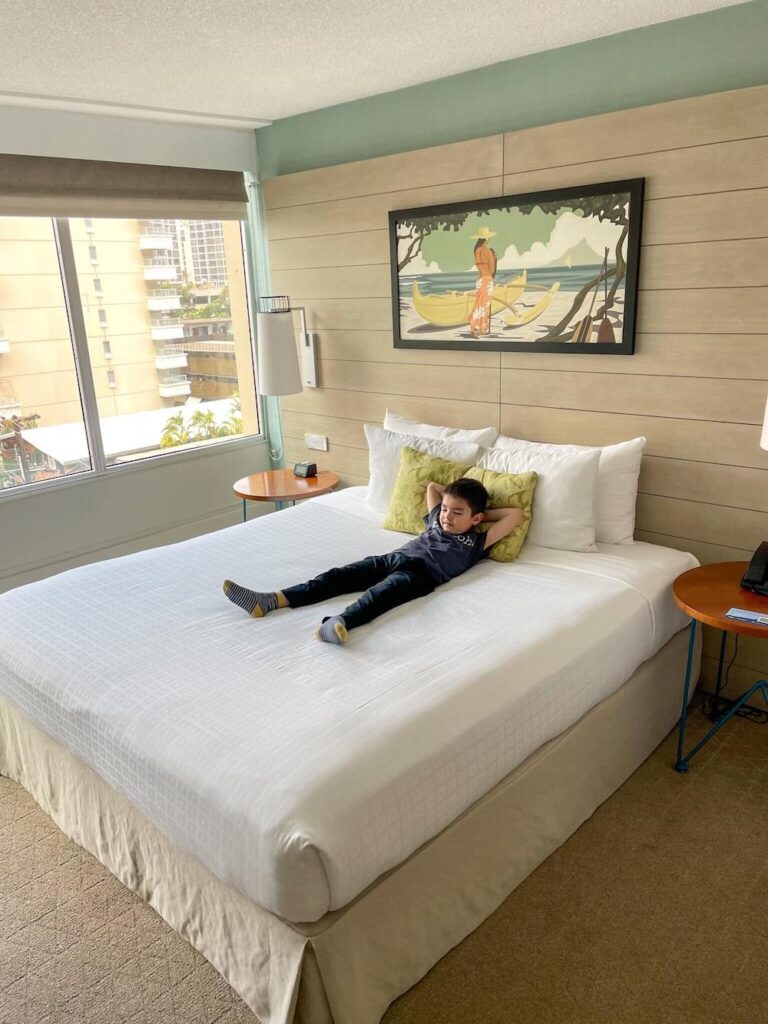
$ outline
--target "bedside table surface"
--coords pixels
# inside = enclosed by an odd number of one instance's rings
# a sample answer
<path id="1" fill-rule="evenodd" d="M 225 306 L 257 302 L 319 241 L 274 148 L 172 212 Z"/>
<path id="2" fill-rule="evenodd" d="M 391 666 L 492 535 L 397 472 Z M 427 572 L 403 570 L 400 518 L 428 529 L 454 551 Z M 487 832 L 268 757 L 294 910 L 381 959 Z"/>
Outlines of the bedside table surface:
<path id="1" fill-rule="evenodd" d="M 328 471 L 319 471 L 316 477 L 299 478 L 294 476 L 293 471 L 288 469 L 279 469 L 256 473 L 238 480 L 232 487 L 238 497 L 248 500 L 267 501 L 271 502 L 292 501 L 328 493 L 338 485 L 340 479 L 335 473 Z"/>
<path id="2" fill-rule="evenodd" d="M 722 562 L 698 567 L 690 570 L 678 577 L 673 584 L 673 595 L 678 606 L 691 617 L 718 629 L 745 635 L 768 638 L 768 627 L 755 625 L 727 618 L 725 614 L 732 606 L 768 615 L 768 598 L 741 589 L 739 583 L 747 567 L 748 562 Z"/>

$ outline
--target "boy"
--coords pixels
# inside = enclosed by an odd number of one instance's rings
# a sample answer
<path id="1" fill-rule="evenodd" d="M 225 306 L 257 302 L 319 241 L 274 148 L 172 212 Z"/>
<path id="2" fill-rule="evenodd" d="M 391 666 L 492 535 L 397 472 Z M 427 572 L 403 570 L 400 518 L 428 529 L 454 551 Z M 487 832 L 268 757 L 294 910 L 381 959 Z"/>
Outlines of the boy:
<path id="1" fill-rule="evenodd" d="M 279 608 L 308 606 L 350 592 L 365 591 L 360 597 L 340 614 L 324 618 L 315 635 L 322 641 L 338 644 L 346 643 L 349 629 L 365 624 L 386 611 L 426 594 L 475 565 L 493 545 L 521 524 L 523 516 L 521 509 L 505 508 L 486 511 L 488 495 L 482 484 L 469 478 L 461 478 L 446 487 L 430 481 L 427 488 L 428 515 L 424 517 L 424 532 L 395 551 L 331 569 L 304 583 L 273 593 L 252 591 L 227 580 L 223 586 L 227 597 L 255 618 Z M 492 524 L 486 533 L 478 532 L 477 526 L 484 521 Z"/>

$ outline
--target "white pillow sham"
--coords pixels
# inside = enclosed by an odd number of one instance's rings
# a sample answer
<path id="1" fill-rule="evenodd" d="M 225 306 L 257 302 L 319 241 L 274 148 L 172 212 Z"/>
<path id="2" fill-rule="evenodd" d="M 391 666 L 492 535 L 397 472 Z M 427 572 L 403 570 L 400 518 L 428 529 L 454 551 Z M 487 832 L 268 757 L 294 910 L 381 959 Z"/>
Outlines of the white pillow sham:
<path id="1" fill-rule="evenodd" d="M 544 452 L 568 450 L 575 453 L 593 450 L 600 452 L 597 482 L 597 491 L 595 517 L 595 538 L 598 543 L 629 545 L 634 543 L 634 534 L 638 481 L 646 438 L 642 436 L 616 444 L 593 448 L 575 445 L 559 445 L 527 441 L 500 435 L 494 447 L 504 450 L 539 450 Z"/>
<path id="2" fill-rule="evenodd" d="M 503 473 L 520 473 L 533 470 L 539 475 L 534 496 L 531 524 L 527 539 L 529 544 L 555 549 L 588 552 L 596 551 L 595 538 L 595 506 L 597 477 L 600 454 L 597 449 L 587 449 L 581 452 L 528 450 L 523 447 L 512 449 L 496 447 L 484 451 L 479 463 L 481 467 Z"/>
<path id="3" fill-rule="evenodd" d="M 388 510 L 400 466 L 400 454 L 403 447 L 411 447 L 421 452 L 470 466 L 477 464 L 481 451 L 480 445 L 422 437 L 390 431 L 375 425 L 363 424 L 369 449 L 369 478 L 367 501 L 370 506 L 383 513 Z"/>
<path id="4" fill-rule="evenodd" d="M 487 447 L 493 446 L 498 436 L 498 431 L 492 427 L 473 429 L 456 428 L 433 425 L 409 420 L 386 409 L 383 425 L 385 429 L 398 433 L 409 434 L 419 437 L 437 438 L 451 441 L 472 443 Z"/>

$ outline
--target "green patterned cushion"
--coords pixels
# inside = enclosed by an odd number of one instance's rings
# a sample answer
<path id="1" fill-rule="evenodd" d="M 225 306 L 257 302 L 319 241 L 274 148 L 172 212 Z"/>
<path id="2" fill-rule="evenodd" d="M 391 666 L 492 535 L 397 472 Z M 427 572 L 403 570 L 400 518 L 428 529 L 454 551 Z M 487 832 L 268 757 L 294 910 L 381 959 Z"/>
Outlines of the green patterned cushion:
<path id="1" fill-rule="evenodd" d="M 401 532 L 420 534 L 424 528 L 423 518 L 427 513 L 426 492 L 429 481 L 446 485 L 465 475 L 469 467 L 431 455 L 419 452 L 412 448 L 406 447 L 401 450 L 399 471 L 387 514 L 383 524 L 384 528 Z"/>
<path id="2" fill-rule="evenodd" d="M 518 474 L 505 474 L 473 466 L 464 474 L 469 478 L 477 480 L 489 491 L 489 508 L 520 508 L 524 511 L 522 524 L 492 547 L 489 557 L 500 562 L 511 562 L 517 559 L 530 526 L 534 491 L 537 479 L 537 473 L 531 471 Z"/>

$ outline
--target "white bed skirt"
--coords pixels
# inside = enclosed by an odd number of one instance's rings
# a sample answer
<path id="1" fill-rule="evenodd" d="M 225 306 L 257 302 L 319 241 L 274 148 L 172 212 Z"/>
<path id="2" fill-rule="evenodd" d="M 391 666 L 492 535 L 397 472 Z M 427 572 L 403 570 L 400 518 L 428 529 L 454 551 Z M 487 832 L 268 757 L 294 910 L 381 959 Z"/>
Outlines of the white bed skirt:
<path id="1" fill-rule="evenodd" d="M 417 982 L 444 955 L 489 916 L 518 884 L 558 847 L 637 769 L 671 729 L 679 714 L 688 637 L 687 630 L 676 635 L 625 684 L 557 738 L 544 745 L 445 830 L 341 909 L 305 926 L 279 919 L 216 878 L 211 872 L 169 842 L 136 809 L 91 770 L 0 699 L 0 772 L 19 782 L 69 837 L 98 858 L 120 881 L 138 894 L 213 964 L 265 1024 L 377 1024 L 391 1002 Z"/>

